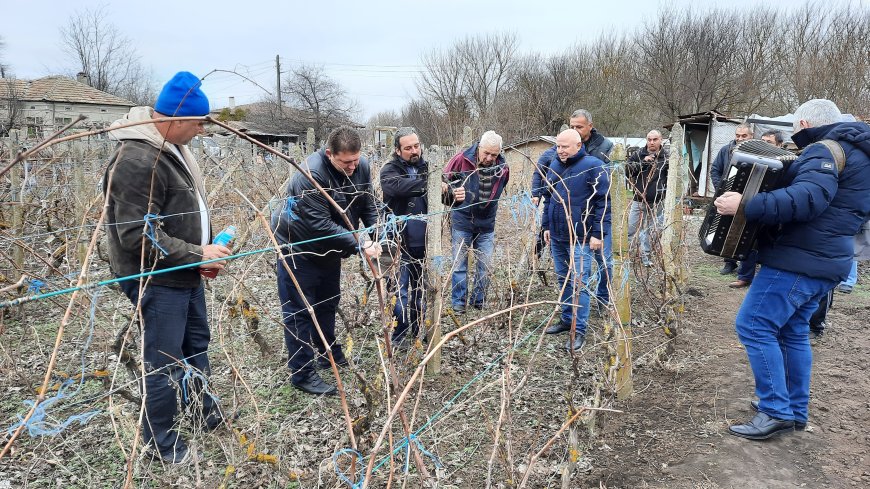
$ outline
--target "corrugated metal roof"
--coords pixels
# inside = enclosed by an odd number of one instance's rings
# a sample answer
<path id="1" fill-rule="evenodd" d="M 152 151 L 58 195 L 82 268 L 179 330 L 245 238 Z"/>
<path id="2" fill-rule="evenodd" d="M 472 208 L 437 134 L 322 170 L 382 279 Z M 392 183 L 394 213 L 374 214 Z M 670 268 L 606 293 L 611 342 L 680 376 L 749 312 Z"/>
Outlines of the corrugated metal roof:
<path id="1" fill-rule="evenodd" d="M 33 80 L 24 80 L 4 78 L 0 80 L 0 98 L 5 99 L 13 98 L 27 102 L 43 101 L 50 102 L 87 104 L 131 107 L 135 104 L 123 98 L 101 91 L 72 79 L 60 76 L 51 76 Z"/>

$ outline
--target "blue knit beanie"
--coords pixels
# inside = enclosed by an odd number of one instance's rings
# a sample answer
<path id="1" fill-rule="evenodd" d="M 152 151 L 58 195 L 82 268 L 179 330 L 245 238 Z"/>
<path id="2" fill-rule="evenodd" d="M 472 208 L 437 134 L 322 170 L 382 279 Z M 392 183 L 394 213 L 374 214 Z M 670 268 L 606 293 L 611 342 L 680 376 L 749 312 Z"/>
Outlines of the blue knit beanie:
<path id="1" fill-rule="evenodd" d="M 207 98 L 200 88 L 201 80 L 190 72 L 182 71 L 173 76 L 164 86 L 156 101 L 154 108 L 157 112 L 164 115 L 181 117 L 186 116 L 203 116 L 209 114 L 209 103 Z"/>

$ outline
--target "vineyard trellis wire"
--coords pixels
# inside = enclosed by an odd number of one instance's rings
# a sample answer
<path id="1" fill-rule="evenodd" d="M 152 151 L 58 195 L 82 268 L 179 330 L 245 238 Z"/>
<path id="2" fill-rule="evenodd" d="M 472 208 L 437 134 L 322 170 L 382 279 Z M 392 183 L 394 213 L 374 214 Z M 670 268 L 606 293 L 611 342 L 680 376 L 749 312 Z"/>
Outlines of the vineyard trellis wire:
<path id="1" fill-rule="evenodd" d="M 40 150 L 37 158 L 28 159 L 27 178 L 14 180 L 15 170 L 10 175 L 10 184 L 3 189 L 5 202 L 27 203 L 32 209 L 37 205 L 46 212 L 22 212 L 20 221 L 10 223 L 14 229 L 0 236 L 0 247 L 7 264 L 1 272 L 14 281 L 16 273 L 36 277 L 55 291 L 72 292 L 69 287 L 62 290 L 58 284 L 87 279 L 94 289 L 111 284 L 106 265 L 81 267 L 87 257 L 79 245 L 90 230 L 92 238 L 98 235 L 100 226 L 93 222 L 101 196 L 97 178 L 111 148 L 110 142 L 93 141 L 88 144 L 67 143 Z M 255 440 L 249 447 L 262 446 L 268 419 L 258 407 L 264 397 L 257 396 L 243 372 L 250 367 L 239 360 L 250 361 L 238 348 L 248 341 L 251 331 L 241 337 L 229 334 L 233 315 L 244 316 L 249 328 L 251 316 L 274 325 L 280 325 L 280 315 L 274 313 L 275 298 L 263 293 L 263 284 L 273 271 L 272 264 L 261 259 L 275 248 L 269 246 L 268 228 L 258 224 L 257 208 L 268 210 L 271 203 L 290 197 L 282 194 L 289 167 L 260 158 L 252 145 L 240 139 L 233 143 L 226 156 L 219 159 L 200 154 L 209 164 L 204 165 L 207 189 L 211 189 L 209 203 L 216 225 L 245 222 L 240 247 L 253 248 L 236 254 L 237 262 L 228 278 L 231 284 L 218 280 L 211 283 L 212 297 L 212 322 L 219 331 L 220 346 L 211 352 L 224 354 L 225 364 L 232 372 L 233 384 L 243 383 L 248 398 L 234 395 L 233 404 L 252 407 L 255 415 L 239 418 L 248 425 L 242 431 L 247 440 Z M 439 418 L 431 414 L 427 416 L 428 421 L 415 430 L 405 432 L 398 442 L 393 439 L 389 421 L 393 414 L 385 418 L 376 404 L 386 402 L 387 411 L 393 413 L 401 407 L 391 403 L 401 401 L 391 398 L 399 392 L 388 387 L 392 381 L 403 390 L 403 395 L 415 398 L 410 422 L 412 426 L 420 409 L 425 409 L 428 390 L 438 391 L 438 387 L 419 382 L 416 396 L 410 395 L 416 374 L 404 370 L 410 367 L 421 368 L 426 361 L 413 360 L 423 351 L 415 350 L 403 358 L 394 354 L 379 360 L 371 357 L 372 351 L 382 355 L 387 342 L 377 341 L 371 331 L 372 319 L 388 317 L 383 304 L 376 307 L 367 298 L 373 282 L 382 281 L 388 288 L 393 287 L 375 263 L 370 273 L 361 275 L 346 273 L 342 280 L 353 286 L 342 289 L 352 291 L 342 301 L 348 336 L 357 345 L 351 381 L 345 391 L 370 392 L 359 406 L 354 405 L 354 413 L 365 413 L 354 419 L 347 435 L 330 430 L 338 439 L 354 437 L 356 432 L 367 433 L 359 425 L 382 422 L 391 448 L 389 456 L 378 461 L 381 465 L 389 461 L 391 470 L 385 481 L 394 477 L 394 458 L 404 443 L 415 440 L 427 427 L 430 431 Z M 524 194 L 506 196 L 501 205 L 500 231 L 510 235 L 511 240 L 496 249 L 506 273 L 498 273 L 491 295 L 495 297 L 491 304 L 498 313 L 489 313 L 479 320 L 470 321 L 448 333 L 441 343 L 447 346 L 455 337 L 464 344 L 469 340 L 459 333 L 475 326 L 481 331 L 471 340 L 478 345 L 492 344 L 492 335 L 499 336 L 500 329 L 491 330 L 493 324 L 508 328 L 508 342 L 494 350 L 499 353 L 475 375 L 470 376 L 475 382 L 491 371 L 509 354 L 512 361 L 505 365 L 501 381 L 510 378 L 510 367 L 517 368 L 513 355 L 538 332 L 539 341 L 526 355 L 526 372 L 514 386 L 528 384 L 546 350 L 539 326 L 552 319 L 553 306 L 535 310 L 554 301 L 528 300 L 533 295 L 554 297 L 552 292 L 541 294 L 531 277 L 522 289 L 514 283 L 518 270 L 511 268 L 511 263 L 524 263 L 534 267 L 534 259 L 518 256 L 531 250 L 526 244 L 535 237 L 537 222 L 531 217 L 533 210 Z M 570 380 L 564 384 L 563 388 L 571 406 L 580 405 L 582 409 L 571 408 L 571 419 L 591 418 L 590 413 L 607 402 L 613 389 L 607 387 L 607 376 L 600 377 L 592 384 L 583 385 L 576 380 L 583 378 L 582 372 L 600 371 L 589 364 L 591 360 L 585 353 L 572 361 Z M 530 465 L 521 478 L 515 466 L 506 463 L 514 458 L 512 447 L 504 445 L 512 424 L 500 416 L 497 435 L 493 433 L 493 449 L 491 461 L 499 460 L 505 477 L 512 480 L 528 480 Z M 34 303 L 3 308 L 4 324 L 3 330 L 8 332 L 8 325 L 17 330 L 23 327 L 21 321 L 43 309 L 58 309 L 60 304 L 43 301 L 44 297 Z M 135 422 L 112 415 L 113 436 L 122 453 L 126 453 L 120 440 L 127 439 Z M 151 466 L 132 463 L 136 458 L 132 452 L 126 455 L 128 480 L 136 475 L 141 481 L 155 475 Z M 123 301 L 115 300 L 110 307 L 98 311 L 94 305 L 96 322 L 112 324 L 120 309 L 124 309 Z M 13 254 L 25 240 L 34 244 L 33 252 L 21 257 L 20 266 Z M 523 310 L 519 324 L 526 324 L 531 317 L 537 317 L 532 328 L 514 326 L 513 311 Z M 116 352 L 113 366 L 109 365 L 113 383 L 122 372 L 118 369 L 122 355 Z M 225 447 L 228 462 L 227 469 L 240 465 L 231 448 Z M 17 367 L 4 346 L 4 368 Z M 629 269 L 624 267 L 618 275 L 623 285 L 630 280 Z M 76 168 L 86 169 L 75 162 L 90 162 L 90 169 L 76 178 Z M 110 384 L 107 390 L 110 403 L 115 389 L 126 384 L 122 381 L 120 385 Z M 383 401 L 374 401 L 371 390 L 379 386 Z M 289 457 L 277 456 L 275 465 L 287 467 Z M 613 339 L 603 337 L 594 344 L 606 348 Z M 64 343 L 61 348 L 68 356 L 77 348 Z M 455 397 L 435 413 L 441 412 L 455 405 Z M 444 158 L 450 155 L 430 153 L 425 156 L 431 159 Z M 272 450 L 280 455 L 288 452 L 287 448 L 273 446 Z M 638 273 L 637 277 L 657 283 L 652 274 L 642 275 Z M 90 253 L 101 259 L 100 246 L 94 246 Z M 73 206 L 66 206 L 70 191 L 74 191 Z M 309 405 L 325 406 L 324 400 L 314 399 Z M 267 379 L 283 372 L 273 367 Z M 436 433 L 434 442 L 437 447 L 444 434 Z M 363 443 L 370 448 L 375 440 L 363 438 Z M 458 391 L 457 396 L 467 391 L 470 382 Z M 510 411 L 513 399 L 501 408 Z M 292 156 L 297 161 L 301 160 L 302 153 L 298 152 Z M 454 351 L 447 364 L 455 365 Z M 397 364 L 393 371 L 384 367 L 391 363 Z M 91 280 L 105 276 L 107 283 Z M 243 301 L 249 304 L 248 310 L 239 306 Z M 539 438 L 542 442 L 554 440 L 547 436 Z M 215 441 L 200 432 L 204 441 Z M 432 443 L 423 442 L 432 454 Z M 389 297 L 395 290 L 387 290 L 383 297 Z M 447 416 L 456 417 L 455 410 L 449 410 Z M 26 210 L 28 206 L 16 204 L 16 208 Z M 371 456 L 369 466 L 373 466 L 376 458 Z M 592 388 L 589 398 L 582 393 Z M 529 460 L 539 458 L 529 452 Z M 76 306 L 71 303 L 69 309 L 78 311 Z M 73 317 L 84 317 L 78 312 L 74 312 Z M 563 375 L 550 380 L 565 380 Z M 217 390 L 228 386 L 218 383 Z M 76 268 L 84 271 L 77 277 Z M 83 356 L 85 351 L 79 348 L 77 352 Z M 126 342 L 135 347 L 130 337 Z M 451 451 L 436 449 L 443 454 Z M 443 215 L 427 217 L 441 219 Z M 103 340 L 110 335 L 98 335 Z M 5 210 L 1 219 L 7 220 Z M 332 460 L 331 455 L 321 460 Z M 502 398 L 511 398 L 503 392 Z M 382 323 L 381 330 L 389 326 Z M 77 244 L 72 249 L 69 242 Z M 234 387 L 227 392 L 237 392 Z M 224 474 L 225 483 L 230 478 Z M 257 205 L 248 203 L 252 199 Z"/>

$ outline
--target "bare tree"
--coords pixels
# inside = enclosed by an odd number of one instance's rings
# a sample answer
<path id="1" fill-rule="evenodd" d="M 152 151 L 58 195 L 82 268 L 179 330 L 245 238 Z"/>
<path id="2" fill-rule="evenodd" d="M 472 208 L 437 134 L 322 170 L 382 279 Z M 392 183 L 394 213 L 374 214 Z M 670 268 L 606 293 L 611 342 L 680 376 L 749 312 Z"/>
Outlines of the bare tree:
<path id="1" fill-rule="evenodd" d="M 464 126 L 470 124 L 479 129 L 495 124 L 499 117 L 494 111 L 501 96 L 509 90 L 518 59 L 516 53 L 519 42 L 515 33 L 500 33 L 481 36 L 469 37 L 457 42 L 446 50 L 435 50 L 425 55 L 422 61 L 426 71 L 418 81 L 417 86 L 421 96 L 443 117 L 447 125 L 440 129 L 453 141 L 459 140 Z"/>
<path id="2" fill-rule="evenodd" d="M 783 24 L 790 27 L 783 34 L 779 44 L 777 71 L 782 75 L 782 83 L 775 95 L 782 109 L 791 111 L 800 103 L 812 98 L 828 98 L 837 102 L 842 110 L 866 116 L 870 113 L 870 55 L 870 10 L 850 3 L 837 9 L 818 3 L 807 3 L 783 19 Z"/>
<path id="3" fill-rule="evenodd" d="M 4 136 L 8 135 L 9 130 L 15 127 L 20 121 L 22 110 L 21 98 L 23 89 L 22 83 L 13 77 L 7 76 L 0 80 L 0 136 Z M 7 71 L 6 75 L 10 75 Z"/>
<path id="4" fill-rule="evenodd" d="M 356 111 L 355 101 L 349 98 L 344 88 L 337 81 L 326 75 L 323 67 L 304 65 L 294 70 L 283 86 L 282 91 L 291 106 L 299 110 L 304 119 L 300 122 L 314 128 L 318 143 L 323 141 L 331 128 L 351 121 Z"/>
<path id="5" fill-rule="evenodd" d="M 2 53 L 5 49 L 5 42 L 1 36 L 0 39 L 0 78 L 7 78 L 8 67 L 3 61 Z"/>
<path id="6" fill-rule="evenodd" d="M 128 37 L 123 35 L 117 27 L 108 21 L 105 7 L 100 7 L 95 10 L 88 9 L 77 11 L 61 29 L 61 42 L 63 49 L 77 61 L 75 69 L 88 76 L 92 87 L 143 104 L 152 102 L 156 92 L 150 73 L 142 67 L 139 56 Z"/>

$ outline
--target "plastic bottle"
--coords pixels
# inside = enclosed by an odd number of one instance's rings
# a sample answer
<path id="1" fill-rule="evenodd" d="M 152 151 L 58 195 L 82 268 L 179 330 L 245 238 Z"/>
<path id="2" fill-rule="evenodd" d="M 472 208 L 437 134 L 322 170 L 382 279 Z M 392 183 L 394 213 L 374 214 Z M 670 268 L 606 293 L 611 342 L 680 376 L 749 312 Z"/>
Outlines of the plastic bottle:
<path id="1" fill-rule="evenodd" d="M 230 225 L 213 238 L 213 244 L 224 246 L 227 246 L 234 238 L 236 234 L 236 228 L 234 225 Z M 199 269 L 201 276 L 208 278 L 215 278 L 220 270 L 216 268 L 201 268 Z"/>

